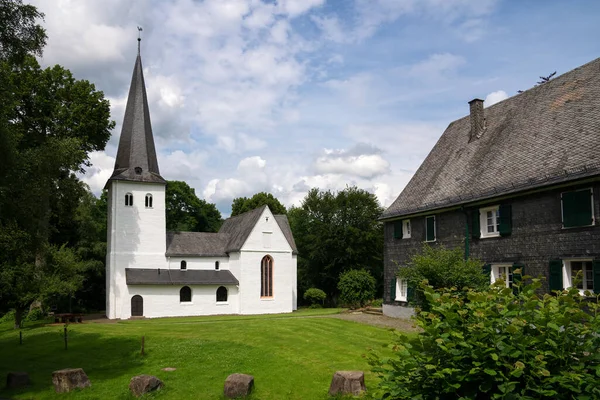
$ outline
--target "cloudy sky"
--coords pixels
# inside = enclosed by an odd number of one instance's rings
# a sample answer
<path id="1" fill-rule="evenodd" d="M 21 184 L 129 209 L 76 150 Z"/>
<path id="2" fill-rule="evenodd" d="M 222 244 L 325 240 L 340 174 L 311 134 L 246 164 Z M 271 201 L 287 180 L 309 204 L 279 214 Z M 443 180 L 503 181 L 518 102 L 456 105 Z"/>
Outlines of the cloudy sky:
<path id="1" fill-rule="evenodd" d="M 375 193 L 383 206 L 389 205 L 399 194 L 449 123 L 467 114 L 469 99 L 484 98 L 488 106 L 535 85 L 540 75 L 561 74 L 600 56 L 600 1 L 468 0 L 140 0 L 33 0 L 44 14 L 49 41 L 41 62 L 45 65 L 61 64 L 73 71 L 77 78 L 92 80 L 111 102 L 112 118 L 118 123 L 104 153 L 91 154 L 93 165 L 83 178 L 97 194 L 112 172 L 126 97 L 136 54 L 137 26 L 143 26 L 142 57 L 161 175 L 168 180 L 186 180 L 200 197 L 216 204 L 225 217 L 230 213 L 232 198 L 270 191 L 286 205 L 299 204 L 311 187 L 338 190 L 353 184 Z"/>

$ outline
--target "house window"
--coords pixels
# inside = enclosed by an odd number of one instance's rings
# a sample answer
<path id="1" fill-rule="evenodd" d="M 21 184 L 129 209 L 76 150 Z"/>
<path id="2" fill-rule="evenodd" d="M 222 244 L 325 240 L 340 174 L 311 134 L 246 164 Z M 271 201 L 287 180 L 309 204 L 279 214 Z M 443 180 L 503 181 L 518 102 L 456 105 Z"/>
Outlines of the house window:
<path id="1" fill-rule="evenodd" d="M 431 242 L 436 240 L 436 220 L 435 216 L 428 216 L 425 218 L 426 222 L 426 240 L 427 242 Z"/>
<path id="2" fill-rule="evenodd" d="M 146 194 L 145 199 L 145 207 L 148 208 L 152 208 L 153 206 L 153 198 L 151 194 Z"/>
<path id="3" fill-rule="evenodd" d="M 398 301 L 402 301 L 407 302 L 408 284 L 407 280 L 398 278 L 396 280 L 396 295 L 395 300 Z"/>
<path id="4" fill-rule="evenodd" d="M 125 193 L 125 206 L 132 206 L 133 204 L 133 195 L 131 193 L 127 193 L 126 195 Z"/>
<path id="5" fill-rule="evenodd" d="M 562 218 L 563 228 L 581 227 L 594 225 L 595 222 L 593 210 L 593 190 L 590 188 L 580 190 L 562 193 L 561 198 Z"/>
<path id="6" fill-rule="evenodd" d="M 186 270 L 187 268 L 187 262 L 184 260 L 182 260 L 180 264 L 180 269 L 182 270 Z"/>
<path id="7" fill-rule="evenodd" d="M 227 302 L 227 298 L 228 294 L 226 287 L 222 286 L 221 286 L 217 289 L 216 294 L 216 301 L 219 302 Z"/>
<path id="8" fill-rule="evenodd" d="M 215 261 L 215 270 L 219 270 L 220 266 L 220 265 L 219 261 Z"/>
<path id="9" fill-rule="evenodd" d="M 500 236 L 500 215 L 499 206 L 481 208 L 479 213 L 480 219 L 480 225 L 481 233 L 480 237 L 484 238 L 487 237 L 495 237 Z"/>
<path id="10" fill-rule="evenodd" d="M 583 295 L 585 291 L 594 292 L 594 273 L 592 260 L 565 260 L 563 267 L 563 279 L 566 288 L 577 287 Z"/>
<path id="11" fill-rule="evenodd" d="M 261 297 L 273 297 L 273 259 L 268 255 L 262 258 L 261 265 Z"/>
<path id="12" fill-rule="evenodd" d="M 405 239 L 411 238 L 411 229 L 410 220 L 403 220 L 402 223 L 402 237 Z"/>
<path id="13" fill-rule="evenodd" d="M 180 302 L 191 302 L 191 289 L 187 286 L 185 286 L 180 289 Z"/>
<path id="14" fill-rule="evenodd" d="M 510 264 L 504 265 L 500 264 L 492 265 L 491 272 L 491 276 L 490 274 L 492 284 L 501 279 L 504 281 L 506 287 L 508 288 L 512 287 L 513 281 L 512 265 Z"/>
<path id="15" fill-rule="evenodd" d="M 271 244 L 272 232 L 263 232 L 263 247 L 266 248 L 271 248 Z"/>

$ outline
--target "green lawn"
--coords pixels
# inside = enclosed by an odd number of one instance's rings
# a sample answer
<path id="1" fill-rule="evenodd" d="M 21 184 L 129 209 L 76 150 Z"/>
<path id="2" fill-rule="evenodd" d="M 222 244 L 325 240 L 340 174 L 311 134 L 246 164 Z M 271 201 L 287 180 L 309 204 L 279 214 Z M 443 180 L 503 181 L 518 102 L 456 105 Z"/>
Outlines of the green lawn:
<path id="1" fill-rule="evenodd" d="M 252 374 L 255 378 L 255 388 L 252 399 L 327 399 L 327 392 L 332 375 L 337 370 L 365 370 L 367 389 L 376 379 L 369 371 L 369 366 L 363 356 L 370 347 L 380 349 L 391 341 L 392 335 L 390 330 L 327 317 L 313 318 L 319 314 L 334 313 L 338 310 L 304 310 L 290 314 L 255 316 L 228 316 L 154 319 L 101 324 L 97 323 L 71 324 L 69 328 L 69 349 L 65 352 L 61 325 L 23 328 L 23 345 L 19 345 L 18 334 L 9 323 L 0 324 L 0 379 L 4 380 L 8 371 L 25 371 L 29 373 L 33 383 L 27 390 L 16 392 L 0 391 L 0 396 L 18 399 L 132 399 L 128 391 L 130 377 L 140 374 L 150 374 L 159 377 L 165 384 L 165 388 L 148 397 L 166 399 L 221 399 L 225 377 L 234 372 Z M 55 369 L 83 367 L 92 383 L 92 387 L 78 392 L 56 395 L 51 384 L 51 374 Z M 140 356 L 140 342 L 144 334 L 146 343 L 146 356 Z M 176 367 L 175 372 L 163 372 L 163 367 Z"/>

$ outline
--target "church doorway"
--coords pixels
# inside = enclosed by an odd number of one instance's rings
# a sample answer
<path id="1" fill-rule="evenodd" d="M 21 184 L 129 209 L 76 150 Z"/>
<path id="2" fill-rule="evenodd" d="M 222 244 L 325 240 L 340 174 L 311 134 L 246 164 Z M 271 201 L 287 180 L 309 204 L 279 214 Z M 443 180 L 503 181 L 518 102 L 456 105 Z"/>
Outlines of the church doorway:
<path id="1" fill-rule="evenodd" d="M 131 313 L 132 317 L 139 317 L 143 316 L 143 300 L 142 296 L 138 295 L 136 295 L 132 297 L 131 302 Z"/>

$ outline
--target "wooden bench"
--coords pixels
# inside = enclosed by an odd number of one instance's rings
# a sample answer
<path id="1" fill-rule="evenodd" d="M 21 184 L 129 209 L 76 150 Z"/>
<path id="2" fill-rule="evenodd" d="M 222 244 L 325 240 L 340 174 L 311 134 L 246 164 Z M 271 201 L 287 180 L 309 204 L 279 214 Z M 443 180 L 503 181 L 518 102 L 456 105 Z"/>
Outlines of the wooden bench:
<path id="1" fill-rule="evenodd" d="M 83 314 L 77 313 L 62 313 L 58 314 L 54 314 L 54 317 L 55 323 L 63 322 L 61 323 L 72 322 L 79 322 L 79 323 L 83 322 Z"/>

